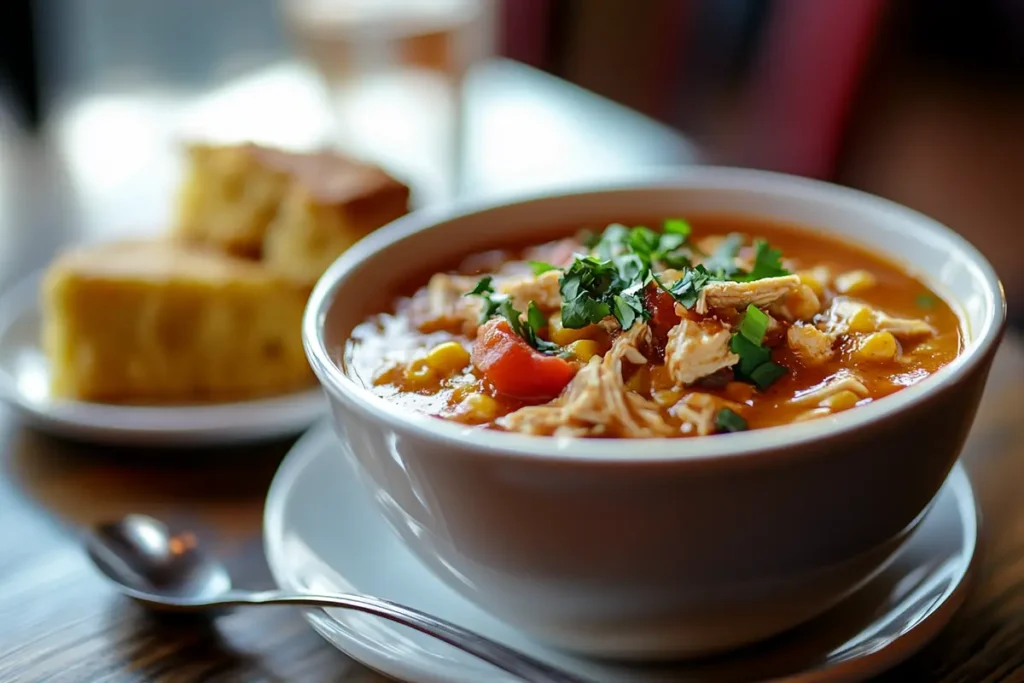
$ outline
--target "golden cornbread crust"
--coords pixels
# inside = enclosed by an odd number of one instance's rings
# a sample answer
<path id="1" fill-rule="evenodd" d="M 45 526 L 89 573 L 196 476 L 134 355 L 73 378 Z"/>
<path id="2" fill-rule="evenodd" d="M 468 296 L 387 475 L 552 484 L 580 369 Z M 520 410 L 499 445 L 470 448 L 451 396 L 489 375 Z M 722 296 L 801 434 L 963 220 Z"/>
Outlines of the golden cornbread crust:
<path id="1" fill-rule="evenodd" d="M 328 152 L 299 154 L 248 144 L 236 146 L 194 145 L 188 148 L 189 170 L 179 200 L 177 221 L 173 234 L 182 241 L 209 245 L 233 254 L 262 260 L 269 268 L 301 284 L 314 284 L 328 264 L 359 238 L 408 212 L 409 188 L 378 167 Z"/>
<path id="2" fill-rule="evenodd" d="M 166 242 L 135 242 L 85 248 L 62 255 L 50 267 L 43 285 L 44 346 L 51 363 L 54 395 L 82 400 L 133 403 L 173 403 L 233 400 L 279 394 L 311 385 L 313 380 L 301 343 L 301 320 L 309 289 L 276 274 L 257 263 L 213 251 Z"/>

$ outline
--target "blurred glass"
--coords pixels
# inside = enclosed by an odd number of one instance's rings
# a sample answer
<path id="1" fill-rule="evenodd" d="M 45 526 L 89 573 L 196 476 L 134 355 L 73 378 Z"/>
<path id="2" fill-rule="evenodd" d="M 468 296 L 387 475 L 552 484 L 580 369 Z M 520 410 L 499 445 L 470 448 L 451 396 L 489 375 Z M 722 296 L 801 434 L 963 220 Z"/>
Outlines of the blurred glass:
<path id="1" fill-rule="evenodd" d="M 280 0 L 283 16 L 297 50 L 312 63 L 327 83 L 336 112 L 336 144 L 342 150 L 379 163 L 411 184 L 418 205 L 446 200 L 459 195 L 464 159 L 463 81 L 467 70 L 493 52 L 494 16 L 493 0 Z"/>

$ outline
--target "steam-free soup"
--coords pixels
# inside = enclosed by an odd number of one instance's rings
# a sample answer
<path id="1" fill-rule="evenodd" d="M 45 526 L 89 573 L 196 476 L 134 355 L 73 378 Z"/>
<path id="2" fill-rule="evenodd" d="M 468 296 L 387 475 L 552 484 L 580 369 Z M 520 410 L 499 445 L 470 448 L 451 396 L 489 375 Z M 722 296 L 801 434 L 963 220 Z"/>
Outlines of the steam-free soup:
<path id="1" fill-rule="evenodd" d="M 876 401 L 928 377 L 957 356 L 963 344 L 959 319 L 943 299 L 905 270 L 882 257 L 820 232 L 738 218 L 663 219 L 649 227 L 614 223 L 594 233 L 583 230 L 570 238 L 467 255 L 455 268 L 437 272 L 413 292 L 396 293 L 393 309 L 373 316 L 354 329 L 344 354 L 345 371 L 378 395 L 407 408 L 462 423 L 527 434 L 590 437 L 688 437 L 763 428 L 831 415 Z"/>

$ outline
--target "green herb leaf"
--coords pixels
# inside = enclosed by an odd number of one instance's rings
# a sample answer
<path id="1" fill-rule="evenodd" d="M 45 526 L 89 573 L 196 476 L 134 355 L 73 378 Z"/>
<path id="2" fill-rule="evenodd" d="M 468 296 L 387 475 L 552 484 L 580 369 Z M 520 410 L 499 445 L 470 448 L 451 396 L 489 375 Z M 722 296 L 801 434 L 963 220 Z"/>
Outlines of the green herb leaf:
<path id="1" fill-rule="evenodd" d="M 659 260 L 668 268 L 679 270 L 692 267 L 692 261 L 690 256 L 681 252 L 664 253 Z"/>
<path id="2" fill-rule="evenodd" d="M 786 368 L 772 361 L 768 361 L 760 365 L 750 373 L 749 378 L 759 389 L 763 390 L 765 389 L 787 373 Z"/>
<path id="3" fill-rule="evenodd" d="M 538 261 L 528 261 L 529 265 L 534 275 L 538 276 L 546 272 L 559 269 L 557 267 L 549 263 Z"/>
<path id="4" fill-rule="evenodd" d="M 718 246 L 715 251 L 703 265 L 709 272 L 714 273 L 725 279 L 737 273 L 740 269 L 735 265 L 735 260 L 741 246 L 742 236 L 734 233 L 727 236 Z"/>
<path id="5" fill-rule="evenodd" d="M 601 260 L 610 261 L 616 256 L 626 251 L 629 233 L 629 230 L 624 226 L 620 224 L 613 224 L 608 226 L 602 234 L 594 249 L 597 255 Z"/>
<path id="6" fill-rule="evenodd" d="M 530 301 L 527 313 L 527 321 L 532 331 L 536 334 L 540 332 L 543 328 L 547 326 L 547 318 L 539 309 L 534 301 Z"/>
<path id="7" fill-rule="evenodd" d="M 643 226 L 631 229 L 628 234 L 627 243 L 633 252 L 649 262 L 652 254 L 658 250 L 661 238 L 659 234 Z"/>
<path id="8" fill-rule="evenodd" d="M 778 249 L 773 249 L 765 240 L 757 240 L 755 244 L 755 260 L 753 268 L 750 272 L 734 279 L 745 281 L 753 281 L 773 277 L 781 277 L 791 274 L 782 265 L 782 252 Z"/>
<path id="9" fill-rule="evenodd" d="M 622 329 L 629 330 L 638 318 L 643 318 L 644 310 L 643 304 L 635 296 L 627 297 L 616 295 L 613 298 L 613 304 L 612 313 L 619 323 Z"/>
<path id="10" fill-rule="evenodd" d="M 670 235 L 679 235 L 683 237 L 684 241 L 689 238 L 692 232 L 692 228 L 688 222 L 682 219 L 665 219 L 663 226 L 663 233 Z"/>
<path id="11" fill-rule="evenodd" d="M 481 326 L 492 317 L 499 314 L 500 305 L 508 299 L 507 295 L 495 292 L 493 288 L 493 278 L 489 276 L 482 278 L 472 290 L 463 296 L 477 296 L 482 299 L 483 305 L 481 309 L 480 322 Z"/>
<path id="12" fill-rule="evenodd" d="M 492 293 L 494 292 L 492 284 L 494 278 L 487 276 L 478 281 L 474 289 L 466 293 L 464 296 L 479 296 Z"/>
<path id="13" fill-rule="evenodd" d="M 532 300 L 529 305 L 526 320 L 522 320 L 522 313 L 513 306 L 511 300 L 507 298 L 499 304 L 499 312 L 507 320 L 512 331 L 523 339 L 533 348 L 543 353 L 550 354 L 557 354 L 562 349 L 556 344 L 538 337 L 539 331 L 547 325 L 547 319 Z"/>
<path id="14" fill-rule="evenodd" d="M 738 328 L 738 333 L 754 344 L 760 346 L 762 342 L 769 325 L 770 317 L 751 303 L 747 308 L 743 319 Z"/>
<path id="15" fill-rule="evenodd" d="M 590 324 L 594 324 L 611 315 L 611 309 L 607 303 L 582 296 L 563 302 L 561 313 L 562 326 L 569 329 L 581 329 Z"/>
<path id="16" fill-rule="evenodd" d="M 748 430 L 748 425 L 745 419 L 734 411 L 728 408 L 723 408 L 717 413 L 715 422 L 716 428 L 719 432 L 736 432 Z"/>
<path id="17" fill-rule="evenodd" d="M 693 308 L 705 286 L 716 278 L 702 265 L 698 265 L 685 271 L 682 277 L 667 287 L 658 282 L 659 286 L 673 297 L 673 299 L 688 309 Z"/>
<path id="18" fill-rule="evenodd" d="M 584 229 L 578 235 L 579 241 L 589 250 L 593 250 L 598 244 L 601 238 L 601 234 L 588 229 Z"/>
<path id="19" fill-rule="evenodd" d="M 915 303 L 918 308 L 929 310 L 935 308 L 937 301 L 935 297 L 926 293 L 921 293 L 915 299 Z"/>

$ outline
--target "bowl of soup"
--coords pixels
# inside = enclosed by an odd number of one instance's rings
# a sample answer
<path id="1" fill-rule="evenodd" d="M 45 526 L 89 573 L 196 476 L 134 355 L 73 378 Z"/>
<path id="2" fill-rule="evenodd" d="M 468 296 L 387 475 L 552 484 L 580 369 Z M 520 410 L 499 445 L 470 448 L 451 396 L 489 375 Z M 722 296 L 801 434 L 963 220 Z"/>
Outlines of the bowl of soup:
<path id="1" fill-rule="evenodd" d="M 710 653 L 754 642 L 804 622 L 835 604 L 886 564 L 922 518 L 963 448 L 1006 318 L 1003 295 L 991 266 L 965 239 L 921 214 L 879 198 L 825 183 L 746 169 L 692 168 L 618 184 L 416 213 L 370 236 L 335 262 L 315 288 L 303 325 L 307 355 L 331 403 L 334 421 L 345 442 L 338 457 L 352 457 L 390 526 L 428 568 L 474 602 L 538 638 L 568 649 L 616 657 L 674 657 Z"/>

